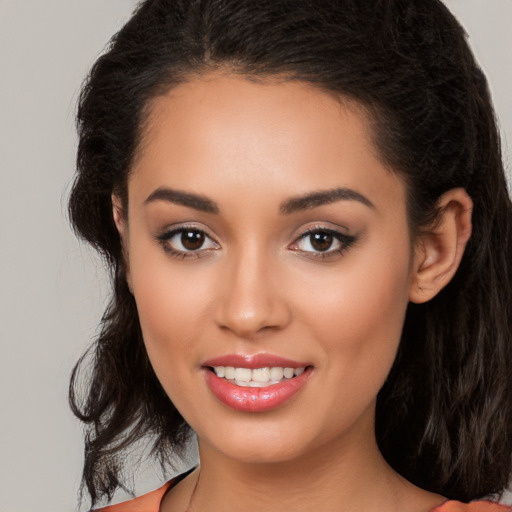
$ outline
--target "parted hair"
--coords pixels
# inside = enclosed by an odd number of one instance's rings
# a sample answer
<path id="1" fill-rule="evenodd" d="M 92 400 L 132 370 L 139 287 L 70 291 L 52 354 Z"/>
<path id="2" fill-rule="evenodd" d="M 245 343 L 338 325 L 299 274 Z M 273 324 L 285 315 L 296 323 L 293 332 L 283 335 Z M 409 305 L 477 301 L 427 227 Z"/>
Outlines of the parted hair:
<path id="1" fill-rule="evenodd" d="M 410 230 L 414 237 L 435 222 L 439 197 L 450 188 L 464 187 L 474 202 L 473 232 L 455 278 L 427 304 L 409 304 L 397 358 L 377 401 L 376 434 L 381 452 L 394 469 L 419 487 L 462 501 L 500 493 L 510 480 L 512 460 L 512 276 L 512 208 L 506 185 L 495 118 L 485 78 L 467 44 L 465 32 L 444 5 L 438 0 L 149 0 L 141 2 L 132 17 L 114 37 L 94 65 L 82 88 L 77 117 L 79 140 L 76 175 L 69 202 L 70 219 L 76 234 L 97 248 L 111 268 L 113 295 L 88 356 L 77 363 L 70 382 L 70 403 L 75 414 L 86 424 L 84 483 L 94 505 L 123 486 L 122 454 L 141 439 L 151 439 L 153 455 L 163 463 L 185 445 L 191 430 L 163 390 L 150 365 L 143 342 L 135 301 L 127 286 L 121 242 L 113 220 L 111 196 L 114 191 L 127 205 L 127 177 L 141 141 L 151 100 L 200 73 L 222 68 L 257 81 L 273 77 L 308 82 L 330 93 L 359 102 L 371 116 L 374 142 L 383 161 L 405 181 Z"/>

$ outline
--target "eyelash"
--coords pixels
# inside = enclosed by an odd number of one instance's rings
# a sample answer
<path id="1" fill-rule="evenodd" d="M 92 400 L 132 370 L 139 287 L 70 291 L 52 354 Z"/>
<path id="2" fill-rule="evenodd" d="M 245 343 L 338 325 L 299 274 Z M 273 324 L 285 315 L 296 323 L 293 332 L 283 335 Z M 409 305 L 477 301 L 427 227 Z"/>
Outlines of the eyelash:
<path id="1" fill-rule="evenodd" d="M 336 249 L 329 249 L 325 251 L 300 251 L 300 249 L 293 249 L 307 254 L 308 259 L 309 258 L 325 260 L 329 258 L 339 256 L 352 246 L 357 240 L 356 236 L 344 234 L 332 229 L 320 226 L 316 226 L 303 232 L 292 245 L 291 247 L 296 246 L 301 241 L 305 240 L 315 234 L 323 234 L 331 236 L 340 243 L 340 247 Z"/>
<path id="2" fill-rule="evenodd" d="M 335 230 L 318 226 L 304 232 L 294 241 L 290 247 L 291 250 L 302 253 L 307 258 L 326 260 L 331 257 L 335 257 L 340 255 L 353 245 L 358 240 L 355 236 L 343 234 Z M 161 234 L 156 237 L 158 241 L 166 253 L 173 257 L 178 259 L 199 258 L 206 256 L 207 251 L 215 250 L 220 247 L 205 231 L 193 226 L 183 226 Z M 169 243 L 175 236 L 186 232 L 200 234 L 206 238 L 215 246 L 208 248 L 200 248 L 196 250 L 182 250 L 176 249 Z M 298 248 L 298 244 L 315 234 L 322 234 L 330 236 L 335 240 L 339 242 L 340 247 L 334 250 L 329 248 L 325 251 L 305 251 Z"/>
<path id="3" fill-rule="evenodd" d="M 217 249 L 220 246 L 203 230 L 193 226 L 180 226 L 180 227 L 161 234 L 156 237 L 158 241 L 163 248 L 165 252 L 169 254 L 169 255 L 178 259 L 197 258 L 204 257 L 206 252 Z M 174 248 L 169 241 L 177 235 L 185 233 L 186 232 L 191 232 L 200 234 L 213 243 L 216 247 L 213 248 L 183 251 Z"/>

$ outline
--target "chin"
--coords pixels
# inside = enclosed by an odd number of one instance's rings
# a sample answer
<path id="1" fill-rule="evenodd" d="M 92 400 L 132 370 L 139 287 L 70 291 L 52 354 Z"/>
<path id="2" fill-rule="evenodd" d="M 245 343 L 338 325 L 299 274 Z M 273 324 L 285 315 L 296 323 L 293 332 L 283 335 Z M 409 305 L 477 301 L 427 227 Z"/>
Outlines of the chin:
<path id="1" fill-rule="evenodd" d="M 211 425 L 203 430 L 200 426 L 197 431 L 200 449 L 217 452 L 230 459 L 243 463 L 266 464 L 275 464 L 284 463 L 299 459 L 303 456 L 329 442 L 329 438 L 335 434 L 331 432 L 322 432 L 307 426 L 303 421 L 301 426 L 297 424 L 297 419 L 295 415 L 291 418 L 287 418 L 285 422 L 267 417 L 265 422 L 263 416 L 246 418 L 250 421 L 238 421 L 226 426 L 218 425 L 214 432 L 211 431 Z"/>
<path id="2" fill-rule="evenodd" d="M 220 443 L 216 448 L 223 453 L 224 456 L 240 463 L 253 464 L 277 464 L 289 462 L 300 457 L 303 451 L 300 446 L 297 445 L 295 441 L 284 440 L 281 442 L 269 442 L 263 440 L 247 440 L 244 442 L 234 442 L 232 441 L 224 446 Z"/>

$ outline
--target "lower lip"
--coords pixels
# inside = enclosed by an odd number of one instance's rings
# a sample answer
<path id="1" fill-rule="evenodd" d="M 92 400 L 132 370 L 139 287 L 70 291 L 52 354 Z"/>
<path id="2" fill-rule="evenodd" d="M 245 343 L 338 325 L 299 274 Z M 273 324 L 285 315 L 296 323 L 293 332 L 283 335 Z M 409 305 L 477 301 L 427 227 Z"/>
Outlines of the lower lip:
<path id="1" fill-rule="evenodd" d="M 291 379 L 270 386 L 259 388 L 243 387 L 230 383 L 226 379 L 217 377 L 215 373 L 208 369 L 205 372 L 206 383 L 214 395 L 223 403 L 229 407 L 238 411 L 247 412 L 262 412 L 271 410 L 281 406 L 299 391 L 304 385 L 312 373 L 312 368 L 308 367 L 302 374 Z"/>

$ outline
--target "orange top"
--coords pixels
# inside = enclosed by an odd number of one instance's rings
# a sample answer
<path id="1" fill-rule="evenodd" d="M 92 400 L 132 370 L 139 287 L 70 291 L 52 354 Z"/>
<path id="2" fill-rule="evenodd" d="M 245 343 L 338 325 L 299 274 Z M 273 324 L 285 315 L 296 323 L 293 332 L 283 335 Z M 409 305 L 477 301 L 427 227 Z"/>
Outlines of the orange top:
<path id="1" fill-rule="evenodd" d="M 166 492 L 171 486 L 174 480 L 174 479 L 166 483 L 158 489 L 128 501 L 98 509 L 98 512 L 159 512 L 161 502 Z"/>
<path id="2" fill-rule="evenodd" d="M 508 506 L 488 501 L 475 501 L 467 504 L 456 501 L 447 501 L 430 512 L 511 512 L 512 509 Z"/>
<path id="3" fill-rule="evenodd" d="M 159 512 L 161 502 L 167 490 L 171 487 L 173 480 L 171 480 L 158 489 L 149 493 L 128 501 L 98 509 L 98 512 Z M 430 512 L 512 512 L 511 507 L 487 501 L 477 501 L 467 504 L 456 501 L 447 501 Z"/>

